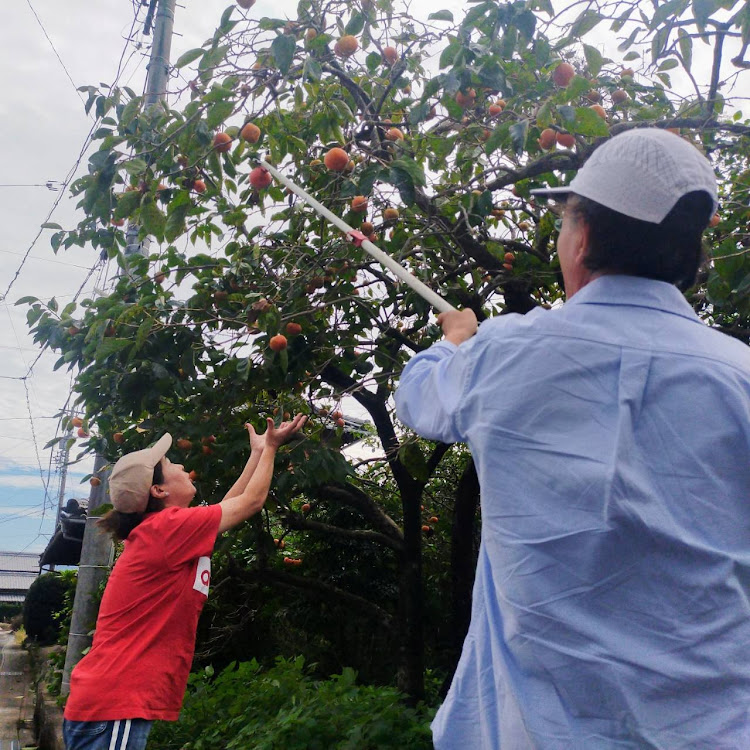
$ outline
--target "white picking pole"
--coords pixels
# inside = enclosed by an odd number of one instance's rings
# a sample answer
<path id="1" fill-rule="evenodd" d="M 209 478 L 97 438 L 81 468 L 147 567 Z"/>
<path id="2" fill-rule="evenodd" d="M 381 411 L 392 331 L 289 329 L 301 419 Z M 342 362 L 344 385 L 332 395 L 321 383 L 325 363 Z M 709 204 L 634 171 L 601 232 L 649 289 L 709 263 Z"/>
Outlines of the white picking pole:
<path id="1" fill-rule="evenodd" d="M 329 221 L 359 243 L 363 249 L 381 264 L 392 271 L 399 279 L 408 285 L 440 312 L 450 311 L 456 309 L 398 263 L 367 239 L 361 239 L 362 235 L 333 213 L 271 165 L 265 159 L 261 158 L 260 163 L 263 168 L 268 170 L 276 179 L 301 198 Z"/>

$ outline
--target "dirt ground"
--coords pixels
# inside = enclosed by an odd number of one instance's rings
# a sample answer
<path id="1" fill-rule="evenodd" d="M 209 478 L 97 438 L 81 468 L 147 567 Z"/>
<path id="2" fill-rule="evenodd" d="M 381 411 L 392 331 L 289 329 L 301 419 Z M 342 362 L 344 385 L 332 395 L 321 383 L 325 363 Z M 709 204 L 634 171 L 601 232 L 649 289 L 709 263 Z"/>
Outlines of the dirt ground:
<path id="1" fill-rule="evenodd" d="M 31 688 L 31 674 L 28 653 L 17 643 L 15 635 L 6 624 L 0 623 L 0 750 L 20 750 L 34 745 L 33 739 L 31 718 L 33 714 L 33 694 Z"/>

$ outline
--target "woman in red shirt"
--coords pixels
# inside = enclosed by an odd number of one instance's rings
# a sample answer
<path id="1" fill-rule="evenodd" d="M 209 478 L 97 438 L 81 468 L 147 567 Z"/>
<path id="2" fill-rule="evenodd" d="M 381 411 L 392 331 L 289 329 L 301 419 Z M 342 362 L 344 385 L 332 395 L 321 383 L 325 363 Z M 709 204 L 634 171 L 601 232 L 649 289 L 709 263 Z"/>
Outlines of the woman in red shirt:
<path id="1" fill-rule="evenodd" d="M 193 658 L 198 618 L 208 595 L 211 570 L 210 557 L 217 535 L 244 521 L 262 509 L 271 483 L 276 449 L 303 426 L 306 418 L 300 415 L 276 428 L 270 418 L 265 435 L 257 435 L 250 425 L 251 456 L 238 480 L 219 504 L 190 507 L 196 491 L 184 467 L 165 458 L 173 439 L 166 433 L 153 447 L 126 455 L 116 463 L 108 483 L 113 510 L 99 523 L 125 544 L 107 584 L 101 604 L 91 650 L 72 671 L 70 694 L 65 708 L 63 732 L 67 750 L 143 750 L 153 720 L 177 720 Z"/>

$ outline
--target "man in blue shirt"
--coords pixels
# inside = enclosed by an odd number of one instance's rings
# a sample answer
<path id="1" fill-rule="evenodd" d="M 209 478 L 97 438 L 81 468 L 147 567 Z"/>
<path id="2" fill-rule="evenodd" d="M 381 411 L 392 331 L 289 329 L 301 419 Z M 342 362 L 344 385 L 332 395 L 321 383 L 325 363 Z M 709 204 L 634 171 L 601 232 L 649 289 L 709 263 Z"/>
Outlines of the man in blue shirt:
<path id="1" fill-rule="evenodd" d="M 470 309 L 439 316 L 445 338 L 407 364 L 395 397 L 399 418 L 423 437 L 446 442 L 468 442 L 481 483 L 482 536 L 473 595 L 471 624 L 451 688 L 432 725 L 436 750 L 683 750 L 739 750 L 750 747 L 750 356 L 748 347 L 703 325 L 680 292 L 693 284 L 701 259 L 701 236 L 717 206 L 716 180 L 708 160 L 690 143 L 663 130 L 637 129 L 616 136 L 597 149 L 567 188 L 540 192 L 565 194 L 564 216 L 557 247 L 568 301 L 561 308 L 495 317 L 479 326 Z"/>

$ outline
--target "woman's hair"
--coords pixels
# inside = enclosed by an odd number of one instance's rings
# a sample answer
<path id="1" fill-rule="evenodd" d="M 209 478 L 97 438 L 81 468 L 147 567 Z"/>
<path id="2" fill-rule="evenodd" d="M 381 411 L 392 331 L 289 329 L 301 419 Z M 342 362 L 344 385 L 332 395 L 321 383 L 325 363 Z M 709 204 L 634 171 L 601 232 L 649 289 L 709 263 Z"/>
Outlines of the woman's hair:
<path id="1" fill-rule="evenodd" d="M 589 228 L 589 241 L 584 264 L 590 270 L 644 277 L 671 283 L 683 291 L 693 286 L 704 256 L 701 237 L 709 223 L 713 210 L 713 201 L 706 191 L 693 191 L 681 197 L 663 221 L 659 224 L 634 219 L 581 196 L 573 195 L 566 206 L 576 219 L 582 219 Z"/>
<path id="2" fill-rule="evenodd" d="M 143 513 L 125 513 L 115 510 L 111 510 L 98 521 L 96 525 L 111 534 L 116 541 L 123 541 L 127 539 L 132 530 L 138 526 L 148 514 L 158 512 L 164 509 L 164 503 L 162 499 L 155 497 L 149 493 L 148 505 Z M 164 480 L 163 470 L 161 460 L 154 468 L 152 484 L 162 484 Z"/>

